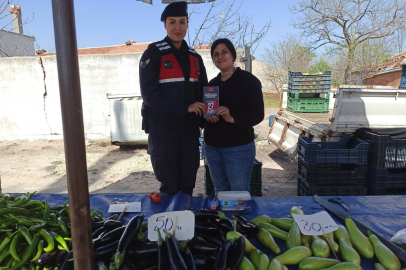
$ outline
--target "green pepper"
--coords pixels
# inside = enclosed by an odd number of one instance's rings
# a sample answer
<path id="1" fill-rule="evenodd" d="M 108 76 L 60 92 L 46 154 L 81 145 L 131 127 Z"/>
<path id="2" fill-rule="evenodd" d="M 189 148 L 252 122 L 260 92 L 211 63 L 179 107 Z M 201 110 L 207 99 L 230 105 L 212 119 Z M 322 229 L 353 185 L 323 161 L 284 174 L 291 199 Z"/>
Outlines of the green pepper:
<path id="1" fill-rule="evenodd" d="M 21 268 L 21 270 L 29 270 L 31 269 L 26 266 L 24 264 Z"/>
<path id="2" fill-rule="evenodd" d="M 26 219 L 27 218 L 20 217 L 16 217 L 11 214 L 9 215 L 16 220 L 17 220 L 18 223 L 23 226 L 31 226 L 35 225 L 35 223 L 31 221 Z"/>
<path id="3" fill-rule="evenodd" d="M 50 213 L 49 216 L 50 217 L 52 221 L 57 222 L 57 217 L 55 213 Z"/>
<path id="4" fill-rule="evenodd" d="M 21 234 L 26 240 L 29 245 L 31 245 L 32 241 L 32 238 L 30 234 L 29 233 L 27 228 L 23 226 L 22 226 L 18 228 L 18 230 Z"/>
<path id="5" fill-rule="evenodd" d="M 59 217 L 68 217 L 68 212 L 65 208 L 61 210 L 58 214 Z"/>
<path id="6" fill-rule="evenodd" d="M 61 251 L 65 250 L 61 245 L 57 245 L 58 250 L 62 250 Z"/>
<path id="7" fill-rule="evenodd" d="M 0 228 L 0 233 L 6 232 L 10 232 L 13 230 L 11 229 L 4 229 Z"/>
<path id="8" fill-rule="evenodd" d="M 38 243 L 37 252 L 33 259 L 30 261 L 32 262 L 36 261 L 41 255 L 43 250 L 44 242 L 45 241 L 41 240 Z"/>
<path id="9" fill-rule="evenodd" d="M 0 225 L 1 225 L 6 222 L 13 219 L 13 218 L 8 215 L 7 217 L 2 217 L 0 221 Z"/>
<path id="10" fill-rule="evenodd" d="M 28 200 L 29 200 L 35 195 L 37 191 L 33 191 L 35 192 L 29 193 Z"/>
<path id="11" fill-rule="evenodd" d="M 7 263 L 6 266 L 5 270 L 6 268 L 8 270 L 9 266 L 10 268 L 11 266 L 15 260 L 12 256 Z"/>
<path id="12" fill-rule="evenodd" d="M 18 221 L 16 219 L 12 218 L 12 219 L 5 222 L 1 225 L 1 228 L 7 228 L 12 225 L 18 223 Z"/>
<path id="13" fill-rule="evenodd" d="M 66 245 L 66 241 L 61 236 L 54 232 L 50 231 L 50 233 L 53 237 L 63 248 L 65 250 L 69 253 L 70 251 L 67 244 Z"/>
<path id="14" fill-rule="evenodd" d="M 47 201 L 45 201 L 44 206 L 44 213 L 43 220 L 47 221 L 46 220 L 48 219 L 49 213 L 50 208 L 49 207 Z"/>
<path id="15" fill-rule="evenodd" d="M 33 206 L 38 207 L 44 208 L 44 204 L 40 201 L 34 200 L 30 200 L 32 201 L 29 201 L 25 203 L 20 207 L 25 208 L 29 208 L 31 210 Z"/>
<path id="16" fill-rule="evenodd" d="M 10 251 L 11 250 L 8 250 L 0 254 L 0 263 L 5 259 L 11 254 Z"/>
<path id="17" fill-rule="evenodd" d="M 65 224 L 61 218 L 60 216 L 58 219 L 58 224 L 63 232 L 64 236 L 69 236 L 69 233 L 67 228 Z"/>
<path id="18" fill-rule="evenodd" d="M 20 267 L 24 265 L 31 257 L 34 251 L 37 246 L 38 242 L 40 238 L 39 234 L 35 233 L 37 234 L 34 234 L 32 242 L 32 245 L 30 245 L 24 254 L 23 257 L 18 263 L 8 270 L 13 270 L 20 269 Z"/>
<path id="19" fill-rule="evenodd" d="M 45 220 L 44 222 L 36 224 L 36 225 L 30 227 L 29 230 L 30 231 L 38 232 L 39 230 L 44 228 L 47 224 L 47 223 Z"/>
<path id="20" fill-rule="evenodd" d="M 29 216 L 30 215 L 30 211 L 24 208 L 16 207 L 7 207 L 9 208 L 4 208 L 0 209 L 0 215 L 9 214 L 11 213 L 16 214 L 20 214 L 25 216 Z"/>
<path id="21" fill-rule="evenodd" d="M 47 242 L 47 247 L 45 248 L 44 249 L 45 252 L 49 252 L 53 250 L 55 245 L 54 238 L 50 233 L 43 229 L 40 229 L 38 232 L 41 237 Z"/>
<path id="22" fill-rule="evenodd" d="M 20 199 L 7 204 L 8 207 L 18 207 L 26 203 L 29 199 L 28 196 L 29 198 L 29 193 L 28 191 L 26 195 L 21 197 Z"/>
<path id="23" fill-rule="evenodd" d="M 14 236 L 10 245 L 10 249 L 9 249 L 12 256 L 16 261 L 20 261 L 17 251 L 17 247 L 20 239 L 22 235 L 21 234 L 20 232 L 17 232 Z"/>

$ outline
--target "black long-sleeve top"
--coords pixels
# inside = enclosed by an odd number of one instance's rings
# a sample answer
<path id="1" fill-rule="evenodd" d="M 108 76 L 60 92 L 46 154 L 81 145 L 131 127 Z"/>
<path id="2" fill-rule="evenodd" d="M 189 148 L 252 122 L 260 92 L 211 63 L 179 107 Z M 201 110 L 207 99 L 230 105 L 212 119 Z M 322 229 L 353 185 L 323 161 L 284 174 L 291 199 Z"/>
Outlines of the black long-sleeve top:
<path id="1" fill-rule="evenodd" d="M 228 108 L 232 117 L 233 117 L 236 123 L 227 123 L 220 115 L 220 121 L 216 123 L 210 123 L 206 121 L 204 132 L 205 143 L 211 146 L 220 147 L 228 147 L 244 145 L 251 143 L 254 139 L 254 131 L 253 127 L 261 122 L 264 118 L 264 107 L 261 82 L 255 76 L 248 72 L 237 68 L 231 77 L 226 81 L 222 81 L 220 73 L 209 82 L 209 86 L 219 86 L 219 105 Z"/>

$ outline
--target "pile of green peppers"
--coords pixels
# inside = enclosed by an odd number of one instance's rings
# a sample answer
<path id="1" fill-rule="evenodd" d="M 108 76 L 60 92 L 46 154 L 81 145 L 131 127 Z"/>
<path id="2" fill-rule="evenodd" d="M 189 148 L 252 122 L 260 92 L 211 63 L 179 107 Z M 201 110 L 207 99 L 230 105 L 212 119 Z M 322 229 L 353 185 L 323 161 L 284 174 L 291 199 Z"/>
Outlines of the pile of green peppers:
<path id="1" fill-rule="evenodd" d="M 71 245 L 71 235 L 68 226 L 70 218 L 69 215 L 69 208 L 66 201 L 62 206 L 51 207 L 45 202 L 31 199 L 36 192 L 23 194 L 25 195 L 14 196 L 7 194 L 0 194 L 0 269 L 9 270 L 34 270 L 47 269 L 51 270 L 60 269 L 69 256 Z"/>

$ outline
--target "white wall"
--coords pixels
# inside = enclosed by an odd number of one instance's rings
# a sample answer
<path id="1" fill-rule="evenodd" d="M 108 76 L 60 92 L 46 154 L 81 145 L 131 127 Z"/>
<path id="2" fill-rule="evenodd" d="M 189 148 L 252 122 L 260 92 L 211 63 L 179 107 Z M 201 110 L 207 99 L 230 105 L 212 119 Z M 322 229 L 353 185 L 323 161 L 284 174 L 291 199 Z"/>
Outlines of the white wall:
<path id="1" fill-rule="evenodd" d="M 35 38 L 33 37 L 23 35 L 5 31 L 0 29 L 0 57 L 24 56 L 35 56 L 35 51 L 34 46 Z"/>
<path id="2" fill-rule="evenodd" d="M 8 57 L 0 58 L 0 140 L 62 139 L 63 133 L 60 104 L 59 87 L 56 60 L 56 56 L 35 56 L 31 57 Z M 139 63 L 142 53 L 131 53 L 129 54 L 95 55 L 80 55 L 79 60 L 82 96 L 85 133 L 87 139 L 94 140 L 110 140 L 110 106 L 106 94 L 140 94 L 139 81 Z M 210 56 L 210 50 L 199 50 L 205 64 L 209 80 L 217 75 L 219 71 L 214 65 Z M 41 58 L 46 74 L 45 82 L 47 93 L 45 100 L 43 96 L 45 91 L 43 71 L 40 62 Z"/>

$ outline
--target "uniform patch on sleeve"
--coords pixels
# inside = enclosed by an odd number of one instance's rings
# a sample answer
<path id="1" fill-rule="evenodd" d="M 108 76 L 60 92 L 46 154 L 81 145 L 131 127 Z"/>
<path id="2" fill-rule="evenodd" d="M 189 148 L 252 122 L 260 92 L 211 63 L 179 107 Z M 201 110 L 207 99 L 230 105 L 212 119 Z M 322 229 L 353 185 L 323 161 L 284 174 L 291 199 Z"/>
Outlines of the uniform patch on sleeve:
<path id="1" fill-rule="evenodd" d="M 164 64 L 164 68 L 167 69 L 172 69 L 172 62 L 170 61 L 165 61 Z"/>
<path id="2" fill-rule="evenodd" d="M 147 61 L 140 61 L 140 65 L 143 69 L 144 68 L 149 64 L 150 60 L 150 59 L 145 60 Z"/>

